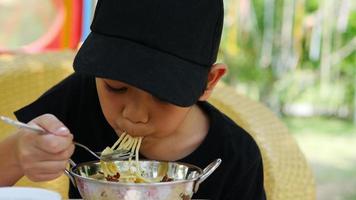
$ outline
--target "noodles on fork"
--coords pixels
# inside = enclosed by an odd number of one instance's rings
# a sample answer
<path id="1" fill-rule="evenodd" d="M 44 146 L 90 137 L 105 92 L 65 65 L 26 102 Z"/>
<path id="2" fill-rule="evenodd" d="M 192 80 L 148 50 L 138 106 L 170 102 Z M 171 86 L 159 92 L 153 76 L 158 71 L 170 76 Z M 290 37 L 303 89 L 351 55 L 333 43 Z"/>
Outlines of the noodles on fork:
<path id="1" fill-rule="evenodd" d="M 106 155 L 111 153 L 115 150 L 126 150 L 130 151 L 129 163 L 131 163 L 131 158 L 134 156 L 135 158 L 135 165 L 131 164 L 129 170 L 126 172 L 122 172 L 120 173 L 115 163 L 111 161 L 107 162 L 107 161 L 100 160 L 100 164 L 106 180 L 112 181 L 129 182 L 153 182 L 141 176 L 141 170 L 139 164 L 139 151 L 142 141 L 142 137 L 133 137 L 129 135 L 124 132 L 114 144 L 111 148 L 107 147 L 102 151 L 102 155 Z"/>
<path id="2" fill-rule="evenodd" d="M 139 149 L 140 149 L 143 137 L 133 137 L 129 135 L 124 132 L 114 144 L 111 148 L 107 146 L 102 152 L 102 156 L 113 153 L 116 150 L 126 150 L 130 152 L 128 163 L 128 170 L 123 171 L 122 169 L 120 172 L 117 166 L 113 161 L 108 161 L 100 160 L 100 166 L 105 179 L 108 181 L 120 182 L 129 183 L 142 183 L 165 182 L 169 182 L 173 180 L 167 176 L 168 167 L 168 163 L 163 163 L 159 166 L 158 173 L 156 178 L 146 178 L 142 176 L 142 170 L 139 163 Z M 135 161 L 132 161 L 132 157 L 135 157 Z"/>

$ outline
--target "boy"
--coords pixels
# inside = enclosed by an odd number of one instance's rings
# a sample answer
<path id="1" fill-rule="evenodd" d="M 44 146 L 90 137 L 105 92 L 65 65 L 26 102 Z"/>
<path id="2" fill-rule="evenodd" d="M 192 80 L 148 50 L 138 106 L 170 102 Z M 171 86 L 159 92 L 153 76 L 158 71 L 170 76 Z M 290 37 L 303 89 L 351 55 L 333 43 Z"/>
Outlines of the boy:
<path id="1" fill-rule="evenodd" d="M 223 23 L 223 0 L 189 0 L 169 1 L 165 0 L 145 1 L 102 0 L 98 2 L 90 34 L 78 52 L 74 61 L 75 73 L 70 76 L 44 94 L 39 99 L 15 113 L 19 120 L 40 126 L 52 134 L 42 135 L 31 134 L 26 130 L 20 130 L 0 144 L 0 156 L 9 162 L 0 164 L 0 185 L 11 185 L 24 175 L 35 181 L 51 180 L 61 175 L 70 157 L 78 163 L 94 159 L 87 152 L 77 149 L 74 153 L 73 139 L 88 146 L 95 151 L 100 151 L 114 143 L 123 130 L 133 136 L 144 136 L 140 152 L 141 158 L 187 162 L 203 168 L 217 158 L 222 158 L 222 164 L 200 187 L 194 198 L 219 199 L 241 199 L 256 200 L 265 199 L 263 184 L 263 171 L 261 155 L 256 144 L 250 136 L 228 118 L 206 102 L 216 84 L 226 72 L 226 66 L 222 64 L 215 64 Z M 80 197 L 75 188 L 71 187 L 70 198 Z"/>

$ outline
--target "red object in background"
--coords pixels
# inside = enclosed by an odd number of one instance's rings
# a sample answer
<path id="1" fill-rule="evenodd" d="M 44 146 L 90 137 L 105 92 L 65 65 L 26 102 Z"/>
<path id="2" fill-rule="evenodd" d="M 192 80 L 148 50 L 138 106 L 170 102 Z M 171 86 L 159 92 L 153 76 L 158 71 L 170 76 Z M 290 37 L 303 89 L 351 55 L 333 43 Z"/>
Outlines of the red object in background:
<path id="1" fill-rule="evenodd" d="M 66 12 L 63 0 L 53 0 L 53 4 L 54 4 L 57 10 L 57 14 L 51 26 L 45 34 L 33 42 L 29 44 L 22 47 L 19 51 L 24 51 L 27 53 L 34 53 L 43 51 L 48 50 L 54 50 L 59 48 L 60 46 L 60 34 L 63 27 L 66 15 Z"/>
<path id="2" fill-rule="evenodd" d="M 82 25 L 83 1 L 81 0 L 71 0 L 72 4 L 72 10 L 73 14 L 72 15 L 71 26 L 69 35 L 70 37 L 69 48 L 74 49 L 76 49 L 81 39 L 82 31 Z"/>
<path id="3" fill-rule="evenodd" d="M 53 37 L 51 41 L 47 43 L 44 40 L 43 44 L 42 42 L 39 43 L 40 47 L 41 45 L 43 46 L 42 49 L 45 50 L 54 50 L 59 48 L 60 46 L 60 33 L 64 24 L 65 18 L 66 13 L 64 5 L 63 0 L 53 0 L 53 3 L 57 9 L 57 14 L 53 24 L 46 34 L 52 35 L 50 36 Z M 40 40 L 42 37 L 38 39 Z M 31 46 L 31 45 L 32 44 L 28 45 Z"/>
<path id="4" fill-rule="evenodd" d="M 46 34 L 33 43 L 28 45 L 24 47 L 27 52 L 36 52 L 52 50 L 65 49 L 69 48 L 72 49 L 76 49 L 79 43 L 81 38 L 82 26 L 81 27 L 82 19 L 82 0 L 53 0 L 53 2 L 58 11 L 58 13 L 54 21 L 53 25 Z M 48 41 L 47 37 L 53 40 Z"/>
<path id="5" fill-rule="evenodd" d="M 47 51 L 51 51 L 63 49 L 76 49 L 81 39 L 82 31 L 82 26 L 83 0 L 52 0 L 57 12 L 56 16 L 52 24 L 45 34 L 44 33 L 41 37 L 34 41 L 17 49 L 7 49 L 3 47 L 0 47 L 0 53 L 14 53 L 18 52 L 33 53 L 37 53 Z"/>

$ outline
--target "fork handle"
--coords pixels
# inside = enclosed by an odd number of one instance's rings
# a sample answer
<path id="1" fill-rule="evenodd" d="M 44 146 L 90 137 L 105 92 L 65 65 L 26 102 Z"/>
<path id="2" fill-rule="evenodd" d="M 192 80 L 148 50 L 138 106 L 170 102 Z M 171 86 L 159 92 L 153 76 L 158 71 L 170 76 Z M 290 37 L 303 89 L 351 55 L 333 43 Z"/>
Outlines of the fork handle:
<path id="1" fill-rule="evenodd" d="M 6 123 L 7 123 L 14 126 L 19 128 L 23 128 L 31 130 L 37 133 L 45 134 L 43 133 L 47 132 L 43 129 L 39 127 L 29 125 L 12 119 L 8 118 L 9 117 L 0 116 L 0 119 Z"/>
<path id="2" fill-rule="evenodd" d="M 75 145 L 85 149 L 86 150 L 91 154 L 96 157 L 96 158 L 100 160 L 100 156 L 99 156 L 94 152 L 84 145 L 81 144 L 76 142 L 73 142 Z"/>

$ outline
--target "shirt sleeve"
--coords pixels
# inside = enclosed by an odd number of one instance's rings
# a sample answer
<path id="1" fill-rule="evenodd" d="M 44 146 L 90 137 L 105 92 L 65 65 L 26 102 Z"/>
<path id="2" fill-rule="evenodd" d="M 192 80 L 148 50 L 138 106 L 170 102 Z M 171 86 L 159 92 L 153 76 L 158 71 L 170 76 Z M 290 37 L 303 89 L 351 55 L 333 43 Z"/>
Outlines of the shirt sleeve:
<path id="1" fill-rule="evenodd" d="M 22 122 L 27 123 L 33 119 L 43 114 L 48 113 L 54 113 L 48 108 L 55 107 L 49 104 L 51 104 L 48 100 L 38 99 L 37 100 L 26 106 L 14 112 L 15 115 L 18 120 Z"/>
<path id="2" fill-rule="evenodd" d="M 14 112 L 17 119 L 22 122 L 27 123 L 33 119 L 41 115 L 48 113 L 54 115 L 62 121 L 65 116 L 67 111 L 66 106 L 70 103 L 69 100 L 71 84 L 73 81 L 73 75 L 71 75 L 47 91 L 36 100 L 28 105 Z"/>

